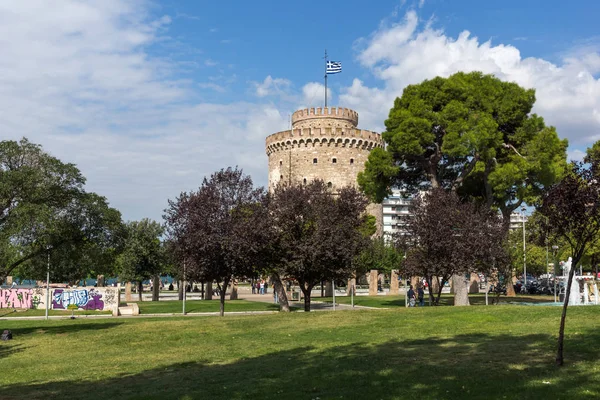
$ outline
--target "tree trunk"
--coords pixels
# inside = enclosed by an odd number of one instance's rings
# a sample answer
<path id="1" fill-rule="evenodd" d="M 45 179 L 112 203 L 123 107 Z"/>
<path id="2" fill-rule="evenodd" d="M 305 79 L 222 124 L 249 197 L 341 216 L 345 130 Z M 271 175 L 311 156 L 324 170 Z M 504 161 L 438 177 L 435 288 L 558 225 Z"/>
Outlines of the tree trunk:
<path id="1" fill-rule="evenodd" d="M 470 306 L 468 295 L 468 285 L 466 280 L 464 274 L 455 274 L 452 278 L 453 285 L 454 291 L 454 306 Z"/>
<path id="2" fill-rule="evenodd" d="M 285 289 L 284 285 L 281 281 L 280 277 L 277 273 L 273 273 L 271 279 L 274 284 L 274 290 L 277 294 L 279 302 L 280 307 L 280 311 L 286 312 L 290 312 L 289 303 Z"/>
<path id="3" fill-rule="evenodd" d="M 446 278 L 442 278 L 442 280 L 439 286 L 435 302 L 436 307 L 438 304 L 439 306 L 439 303 L 441 296 L 443 288 L 444 287 L 447 280 Z"/>
<path id="4" fill-rule="evenodd" d="M 142 301 L 143 301 L 142 297 L 143 287 L 143 283 L 140 279 L 140 281 L 138 281 L 138 293 L 140 303 Z"/>
<path id="5" fill-rule="evenodd" d="M 152 277 L 153 284 L 152 291 L 152 301 L 159 301 L 159 300 L 160 280 L 158 275 Z"/>
<path id="6" fill-rule="evenodd" d="M 180 280 L 178 280 L 178 285 L 177 283 L 178 289 L 178 298 L 181 302 L 183 299 L 184 294 L 183 290 L 184 290 L 183 286 L 183 282 Z"/>
<path id="7" fill-rule="evenodd" d="M 564 362 L 563 352 L 564 344 L 564 333 L 566 318 L 568 304 L 571 290 L 571 286 L 573 279 L 577 263 L 572 260 L 571 268 L 569 274 L 567 285 L 566 287 L 565 298 L 562 311 L 559 331 L 558 344 L 556 360 L 556 366 L 562 366 Z M 578 258 L 577 262 L 580 260 Z"/>
<path id="8" fill-rule="evenodd" d="M 429 301 L 429 305 L 432 306 L 434 301 L 434 294 L 433 279 L 430 275 L 425 277 L 428 285 Z M 434 278 L 437 279 L 437 278 L 438 277 Z"/>
<path id="9" fill-rule="evenodd" d="M 224 316 L 225 304 L 225 300 L 227 288 L 229 283 L 230 279 L 225 279 L 223 283 L 223 287 L 222 288 L 218 282 L 217 281 L 217 286 L 219 289 L 220 293 L 220 316 L 222 317 Z"/>
<path id="10" fill-rule="evenodd" d="M 299 282 L 300 283 L 300 287 L 303 293 L 304 297 L 304 311 L 306 312 L 310 312 L 311 304 L 311 294 L 313 286 L 308 285 L 310 286 L 306 287 L 305 283 Z"/>

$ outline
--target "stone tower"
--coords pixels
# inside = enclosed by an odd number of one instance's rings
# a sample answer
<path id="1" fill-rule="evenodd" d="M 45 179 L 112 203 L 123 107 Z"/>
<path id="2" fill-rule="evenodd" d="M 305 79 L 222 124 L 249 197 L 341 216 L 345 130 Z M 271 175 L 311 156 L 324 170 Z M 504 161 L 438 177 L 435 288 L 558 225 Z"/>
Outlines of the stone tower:
<path id="1" fill-rule="evenodd" d="M 364 170 L 365 163 L 371 150 L 377 147 L 383 147 L 383 141 L 379 133 L 358 129 L 358 112 L 345 108 L 311 108 L 295 111 L 292 116 L 292 129 L 272 134 L 266 138 L 266 151 L 269 161 L 269 190 L 271 190 L 281 181 L 294 184 L 307 183 L 315 179 L 321 179 L 333 190 L 346 186 L 355 186 L 358 173 Z M 368 212 L 377 218 L 378 233 L 382 231 L 382 216 L 381 205 L 371 205 Z"/>

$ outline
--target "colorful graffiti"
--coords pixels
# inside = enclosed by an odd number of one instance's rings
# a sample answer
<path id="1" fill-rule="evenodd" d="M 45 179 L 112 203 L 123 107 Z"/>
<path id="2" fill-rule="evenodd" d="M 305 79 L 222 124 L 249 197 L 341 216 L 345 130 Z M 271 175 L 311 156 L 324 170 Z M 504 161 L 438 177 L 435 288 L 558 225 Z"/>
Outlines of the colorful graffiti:
<path id="1" fill-rule="evenodd" d="M 82 290 L 73 290 L 55 289 L 52 298 L 52 309 L 66 309 L 70 305 L 77 305 L 79 308 L 87 310 L 104 310 L 104 301 L 100 300 L 103 295 L 93 290 L 80 289 Z"/>
<path id="2" fill-rule="evenodd" d="M 10 289 L 0 289 L 0 308 L 32 308 L 33 304 L 32 289 L 22 289 L 12 288 Z"/>

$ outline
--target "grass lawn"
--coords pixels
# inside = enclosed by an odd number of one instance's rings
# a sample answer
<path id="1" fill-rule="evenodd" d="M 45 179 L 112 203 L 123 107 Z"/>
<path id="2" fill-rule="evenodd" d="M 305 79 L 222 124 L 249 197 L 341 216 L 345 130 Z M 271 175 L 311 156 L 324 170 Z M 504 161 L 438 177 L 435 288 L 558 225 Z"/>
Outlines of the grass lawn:
<path id="1" fill-rule="evenodd" d="M 141 314 L 179 313 L 182 313 L 182 301 L 176 300 L 152 302 L 148 301 L 141 302 L 137 302 Z M 276 304 L 263 302 L 257 302 L 242 300 L 225 300 L 225 312 L 264 311 L 278 311 L 280 307 Z M 219 300 L 188 300 L 186 303 L 186 313 L 218 312 L 220 308 Z"/>
<path id="2" fill-rule="evenodd" d="M 354 296 L 354 305 L 379 308 L 405 308 L 405 296 L 388 296 Z M 554 301 L 554 296 L 527 295 L 521 295 L 513 297 L 500 296 L 499 305 L 526 303 L 545 303 Z M 485 294 L 471 294 L 469 298 L 471 305 L 485 305 Z M 440 301 L 440 305 L 453 305 L 453 295 L 449 294 L 442 294 Z M 351 297 L 343 296 L 336 296 L 336 303 L 341 304 L 351 304 Z M 332 297 L 313 297 L 312 300 L 317 301 L 322 301 L 330 303 L 333 301 Z M 493 297 L 490 294 L 488 301 L 491 305 Z M 426 307 L 428 305 L 426 296 Z"/>
<path id="3" fill-rule="evenodd" d="M 0 309 L 0 318 L 24 317 L 41 316 L 45 316 L 45 309 L 32 309 L 22 310 L 4 309 Z M 109 315 L 113 313 L 110 311 L 79 310 L 74 312 L 75 316 L 82 315 Z M 71 316 L 71 310 L 49 310 L 49 316 Z"/>
<path id="4" fill-rule="evenodd" d="M 571 307 L 568 316 L 565 347 L 566 365 L 560 369 L 553 365 L 560 307 L 491 306 L 487 307 L 431 307 L 408 309 L 366 310 L 217 317 L 188 317 L 88 320 L 0 321 L 0 329 L 12 329 L 15 339 L 0 343 L 0 397 L 4 399 L 225 399 L 482 399 L 596 399 L 600 397 L 600 307 Z"/>

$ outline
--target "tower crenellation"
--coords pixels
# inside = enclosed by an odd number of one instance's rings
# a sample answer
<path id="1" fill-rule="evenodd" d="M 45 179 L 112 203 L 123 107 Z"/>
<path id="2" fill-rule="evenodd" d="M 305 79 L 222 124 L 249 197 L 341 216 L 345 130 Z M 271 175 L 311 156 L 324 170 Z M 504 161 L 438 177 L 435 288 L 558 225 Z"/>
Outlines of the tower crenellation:
<path id="1" fill-rule="evenodd" d="M 337 107 L 325 108 L 318 107 L 316 108 L 308 108 L 295 111 L 292 115 L 292 128 L 302 128 L 333 127 L 356 128 L 358 125 L 358 113 L 355 111 L 347 108 Z"/>

